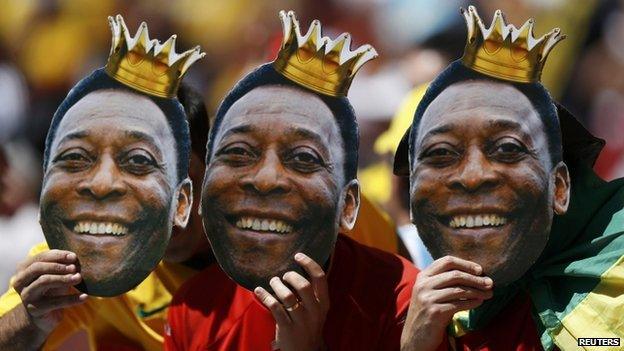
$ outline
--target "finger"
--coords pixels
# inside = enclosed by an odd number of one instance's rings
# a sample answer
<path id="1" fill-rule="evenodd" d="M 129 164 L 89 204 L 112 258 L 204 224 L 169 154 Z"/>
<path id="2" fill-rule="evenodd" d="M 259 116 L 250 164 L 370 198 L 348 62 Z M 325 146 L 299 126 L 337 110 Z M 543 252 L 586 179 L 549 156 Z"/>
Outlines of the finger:
<path id="1" fill-rule="evenodd" d="M 48 292 L 54 289 L 64 287 L 70 287 L 77 284 L 81 281 L 81 276 L 79 272 L 74 274 L 69 274 L 61 276 L 59 275 L 44 275 L 37 278 L 34 282 L 24 289 L 20 295 L 22 300 L 25 302 L 33 302 L 40 299 Z M 47 299 L 50 296 L 46 296 Z"/>
<path id="2" fill-rule="evenodd" d="M 312 284 L 313 289 L 323 311 L 329 311 L 329 296 L 327 280 L 325 272 L 323 270 L 316 262 L 306 255 L 302 253 L 296 253 L 295 258 L 296 262 L 303 267 L 309 276 Z"/>
<path id="3" fill-rule="evenodd" d="M 34 256 L 29 258 L 21 263 L 20 262 L 19 268 L 24 268 L 30 265 L 35 262 L 52 262 L 63 263 L 67 264 L 76 263 L 77 258 L 76 254 L 70 251 L 53 249 L 46 251 L 42 252 Z"/>
<path id="4" fill-rule="evenodd" d="M 283 280 L 288 283 L 291 287 L 295 289 L 296 293 L 301 299 L 302 304 L 307 310 L 316 311 L 320 307 L 313 288 L 311 283 L 305 278 L 298 273 L 293 271 L 289 271 L 283 275 Z"/>
<path id="5" fill-rule="evenodd" d="M 52 262 L 38 261 L 34 262 L 16 275 L 13 285 L 18 293 L 24 288 L 41 276 L 46 274 L 57 275 L 64 275 L 70 273 L 74 273 L 77 267 L 73 264 L 66 265 L 66 264 Z"/>
<path id="6" fill-rule="evenodd" d="M 483 269 L 479 264 L 453 256 L 446 256 L 436 260 L 427 268 L 420 273 L 429 276 L 433 276 L 449 270 L 459 270 L 477 275 L 481 275 L 483 273 Z"/>
<path id="7" fill-rule="evenodd" d="M 55 310 L 61 309 L 77 305 L 85 302 L 87 298 L 87 294 L 82 293 L 80 294 L 76 294 L 57 296 L 51 297 L 40 301 L 36 303 L 30 303 L 26 304 L 26 308 L 29 314 L 35 317 L 39 317 Z"/>
<path id="8" fill-rule="evenodd" d="M 287 327 L 291 322 L 290 318 L 280 302 L 263 288 L 262 287 L 258 287 L 253 291 L 262 304 L 270 310 L 278 326 Z"/>
<path id="9" fill-rule="evenodd" d="M 287 308 L 293 306 L 297 304 L 299 300 L 297 296 L 277 277 L 270 278 L 269 284 L 275 293 L 275 294 L 284 307 Z"/>
<path id="10" fill-rule="evenodd" d="M 493 294 L 492 290 L 482 290 L 464 286 L 456 286 L 439 290 L 435 290 L 432 294 L 431 298 L 434 303 L 439 303 L 459 301 L 472 300 L 483 300 L 490 299 Z"/>
<path id="11" fill-rule="evenodd" d="M 63 287 L 49 289 L 45 294 L 47 296 L 57 296 L 73 294 L 81 292 L 72 287 L 63 286 Z"/>
<path id="12" fill-rule="evenodd" d="M 431 277 L 429 277 L 429 286 L 434 289 L 439 289 L 451 286 L 466 286 L 484 290 L 488 290 L 492 288 L 493 282 L 491 278 L 487 277 L 476 276 L 459 270 L 454 270 L 441 273 Z"/>

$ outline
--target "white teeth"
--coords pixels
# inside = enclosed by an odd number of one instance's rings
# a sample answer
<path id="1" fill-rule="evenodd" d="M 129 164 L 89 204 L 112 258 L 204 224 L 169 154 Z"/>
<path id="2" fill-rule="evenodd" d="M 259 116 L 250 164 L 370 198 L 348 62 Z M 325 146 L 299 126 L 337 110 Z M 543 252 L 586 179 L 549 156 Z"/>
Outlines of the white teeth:
<path id="1" fill-rule="evenodd" d="M 272 232 L 282 234 L 286 234 L 292 231 L 292 227 L 281 220 L 256 218 L 244 217 L 236 221 L 235 226 L 241 229 L 250 229 L 256 231 Z"/>
<path id="2" fill-rule="evenodd" d="M 481 216 L 476 216 L 474 221 L 474 225 L 477 226 L 482 226 L 483 224 L 483 217 Z"/>
<path id="3" fill-rule="evenodd" d="M 75 233 L 82 234 L 103 235 L 110 234 L 118 236 L 126 234 L 128 232 L 128 228 L 121 224 L 109 222 L 100 222 L 80 221 L 75 224 L 73 229 Z"/>
<path id="4" fill-rule="evenodd" d="M 482 215 L 466 215 L 454 216 L 450 219 L 449 226 L 453 228 L 460 228 L 462 227 L 471 228 L 489 226 L 501 226 L 507 223 L 507 219 L 493 214 L 486 214 Z"/>
<path id="5" fill-rule="evenodd" d="M 474 217 L 472 216 L 468 216 L 466 220 L 466 227 L 471 228 L 474 226 Z"/>
<path id="6" fill-rule="evenodd" d="M 260 230 L 261 228 L 261 224 L 260 220 L 256 219 L 254 221 L 253 219 L 252 229 L 255 230 Z"/>

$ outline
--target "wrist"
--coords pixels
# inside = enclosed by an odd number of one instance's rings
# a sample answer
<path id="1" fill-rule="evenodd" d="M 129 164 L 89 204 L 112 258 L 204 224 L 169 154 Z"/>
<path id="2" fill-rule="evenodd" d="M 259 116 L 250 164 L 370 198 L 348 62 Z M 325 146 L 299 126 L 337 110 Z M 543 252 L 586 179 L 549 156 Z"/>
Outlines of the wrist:
<path id="1" fill-rule="evenodd" d="M 5 314 L 0 320 L 0 349 L 5 350 L 17 350 L 21 351 L 28 350 L 38 350 L 44 343 L 50 332 L 40 329 L 28 313 L 25 307 L 20 304 Z"/>

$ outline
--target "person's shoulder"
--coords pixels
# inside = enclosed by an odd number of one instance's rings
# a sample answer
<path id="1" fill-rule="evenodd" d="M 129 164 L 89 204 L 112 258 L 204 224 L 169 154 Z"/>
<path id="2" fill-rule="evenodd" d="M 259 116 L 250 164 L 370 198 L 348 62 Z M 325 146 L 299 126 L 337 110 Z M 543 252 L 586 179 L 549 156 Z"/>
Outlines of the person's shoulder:
<path id="1" fill-rule="evenodd" d="M 385 251 L 362 244 L 344 235 L 339 235 L 336 245 L 335 253 L 342 262 L 343 255 L 348 260 L 356 264 L 360 267 L 370 267 L 377 271 L 385 271 L 390 270 L 399 271 L 406 276 L 416 275 L 419 271 L 410 261 L 396 254 Z"/>
<path id="2" fill-rule="evenodd" d="M 341 317 L 336 317 L 336 313 L 350 315 L 350 323 L 358 324 L 357 320 L 374 328 L 385 328 L 389 325 L 396 325 L 398 320 L 403 318 L 407 310 L 412 290 L 418 271 L 409 261 L 397 255 L 366 246 L 345 237 L 339 236 L 334 253 L 328 278 L 332 306 L 339 306 L 334 309 L 333 316 L 342 321 Z"/>
<path id="3" fill-rule="evenodd" d="M 235 287 L 235 283 L 223 272 L 217 264 L 213 264 L 199 272 L 182 284 L 173 297 L 172 306 L 189 305 L 205 305 L 210 304 L 212 300 L 216 297 L 218 292 L 226 291 L 230 287 Z"/>
<path id="4" fill-rule="evenodd" d="M 387 291 L 392 290 L 396 293 L 404 289 L 411 289 L 419 271 L 411 262 L 401 256 L 364 245 L 357 242 L 345 236 L 340 235 L 337 240 L 335 252 L 335 264 L 340 266 L 336 270 L 352 276 L 353 281 L 359 285 L 373 285 L 383 291 Z"/>

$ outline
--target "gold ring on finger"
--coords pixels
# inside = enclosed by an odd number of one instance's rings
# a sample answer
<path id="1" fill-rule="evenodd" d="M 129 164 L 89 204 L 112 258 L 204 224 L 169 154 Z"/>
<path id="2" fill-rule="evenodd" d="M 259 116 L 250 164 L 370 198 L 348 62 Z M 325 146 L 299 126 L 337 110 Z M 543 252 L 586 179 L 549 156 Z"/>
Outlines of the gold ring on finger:
<path id="1" fill-rule="evenodd" d="M 286 311 L 291 312 L 295 310 L 300 307 L 300 303 L 298 300 L 296 303 L 290 306 L 286 307 L 285 306 Z"/>

